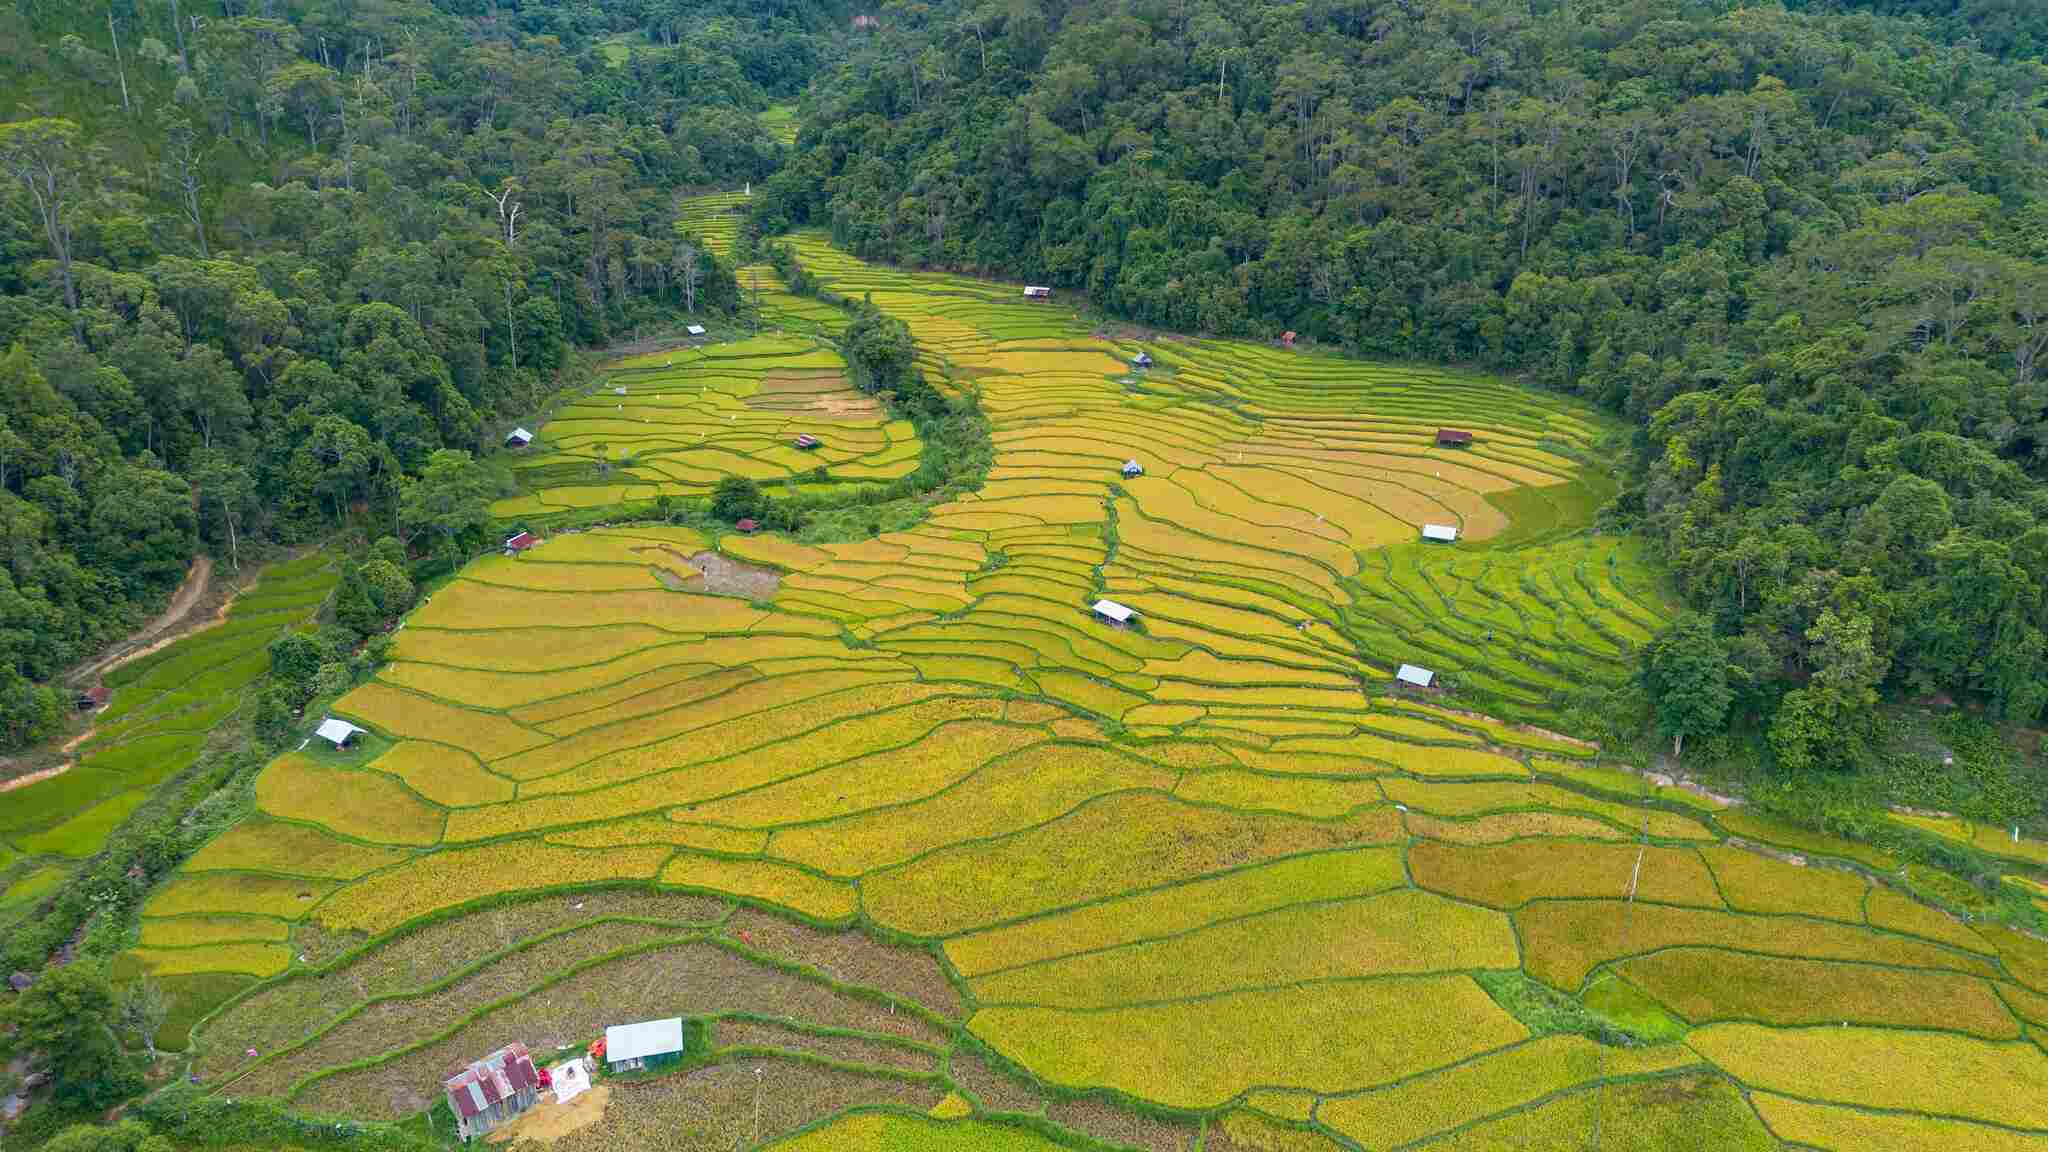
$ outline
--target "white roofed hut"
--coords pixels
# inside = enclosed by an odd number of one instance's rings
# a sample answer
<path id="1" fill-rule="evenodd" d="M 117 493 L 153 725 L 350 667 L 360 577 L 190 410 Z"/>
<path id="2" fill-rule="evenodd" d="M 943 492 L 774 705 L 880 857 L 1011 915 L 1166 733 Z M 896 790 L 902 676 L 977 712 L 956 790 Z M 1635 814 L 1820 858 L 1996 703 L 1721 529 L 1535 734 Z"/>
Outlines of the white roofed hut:
<path id="1" fill-rule="evenodd" d="M 1426 541 L 1445 543 L 1454 543 L 1458 537 L 1458 530 L 1455 526 L 1438 524 L 1425 524 L 1422 529 L 1422 536 Z"/>
<path id="2" fill-rule="evenodd" d="M 1053 290 L 1048 286 L 1026 286 L 1023 290 L 1024 298 L 1032 300 L 1050 300 Z"/>
<path id="3" fill-rule="evenodd" d="M 317 737 L 327 742 L 337 749 L 345 748 L 353 742 L 354 738 L 366 730 L 344 720 L 327 716 L 314 731 Z"/>
<path id="4" fill-rule="evenodd" d="M 1397 682 L 1415 687 L 1426 689 L 1434 687 L 1436 674 L 1430 670 L 1410 664 L 1401 664 L 1398 669 L 1395 678 Z"/>
<path id="5" fill-rule="evenodd" d="M 512 448 L 524 448 L 531 444 L 534 435 L 522 426 L 511 431 L 505 438 L 505 446 Z"/>
<path id="6" fill-rule="evenodd" d="M 1093 604 L 1092 610 L 1096 616 L 1120 627 L 1127 627 L 1137 615 L 1133 609 L 1112 600 L 1102 599 Z"/>
<path id="7" fill-rule="evenodd" d="M 1123 476 L 1127 478 L 1135 478 L 1144 475 L 1144 469 L 1138 461 L 1132 459 L 1125 462 L 1121 470 Z"/>
<path id="8" fill-rule="evenodd" d="M 610 1073 L 639 1070 L 680 1061 L 685 1048 L 683 1023 L 680 1017 L 607 1027 L 604 1056 Z"/>
<path id="9" fill-rule="evenodd" d="M 693 337 L 700 337 L 706 335 L 706 328 L 702 325 L 693 324 L 686 327 L 686 333 Z"/>

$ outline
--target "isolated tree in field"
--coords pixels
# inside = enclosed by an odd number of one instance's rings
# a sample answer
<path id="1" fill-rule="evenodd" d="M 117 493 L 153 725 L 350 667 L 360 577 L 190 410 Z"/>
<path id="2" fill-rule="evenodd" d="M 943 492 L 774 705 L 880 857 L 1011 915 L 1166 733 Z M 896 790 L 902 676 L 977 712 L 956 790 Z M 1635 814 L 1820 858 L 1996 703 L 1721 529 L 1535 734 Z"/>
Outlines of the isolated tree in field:
<path id="1" fill-rule="evenodd" d="M 1722 729 L 1733 695 L 1729 683 L 1726 652 L 1705 616 L 1689 613 L 1682 615 L 1647 645 L 1643 653 L 1643 676 L 1662 730 L 1673 738 L 1673 759 L 1681 757 L 1684 739 L 1689 735 L 1707 735 Z"/>
<path id="2" fill-rule="evenodd" d="M 434 452 L 416 478 L 406 478 L 400 489 L 399 522 L 407 540 L 426 532 L 434 535 L 446 545 L 462 535 L 482 528 L 490 520 L 487 506 L 495 488 L 487 471 L 464 450 L 445 449 Z"/>
<path id="3" fill-rule="evenodd" d="M 728 475 L 720 480 L 713 493 L 711 505 L 712 516 L 720 520 L 731 522 L 750 517 L 759 518 L 768 508 L 768 500 L 756 482 L 746 477 Z"/>
<path id="4" fill-rule="evenodd" d="M 39 118 L 0 124 L 0 169 L 24 190 L 37 215 L 48 246 L 59 267 L 66 305 L 75 312 L 79 304 L 72 263 L 74 219 L 79 202 L 86 197 L 85 177 L 95 162 L 94 152 L 81 141 L 79 125 L 66 119 Z"/>

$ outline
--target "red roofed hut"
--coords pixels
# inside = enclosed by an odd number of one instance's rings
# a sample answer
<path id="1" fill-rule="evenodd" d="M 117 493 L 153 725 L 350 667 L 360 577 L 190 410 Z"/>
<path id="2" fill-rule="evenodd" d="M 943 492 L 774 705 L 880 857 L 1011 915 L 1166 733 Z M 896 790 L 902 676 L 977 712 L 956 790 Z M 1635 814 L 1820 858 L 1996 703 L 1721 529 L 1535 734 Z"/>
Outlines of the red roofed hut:
<path id="1" fill-rule="evenodd" d="M 539 543 L 539 539 L 530 533 L 522 531 L 506 539 L 503 546 L 507 554 L 522 552 L 535 546 Z"/>
<path id="2" fill-rule="evenodd" d="M 1456 447 L 1468 446 L 1473 441 L 1473 434 L 1469 431 L 1447 428 L 1439 428 L 1436 437 L 1436 441 L 1439 446 Z"/>
<path id="3" fill-rule="evenodd" d="M 753 518 L 741 518 L 735 524 L 735 529 L 744 534 L 751 534 L 757 532 L 760 526 L 758 521 Z"/>
<path id="4" fill-rule="evenodd" d="M 524 1044 L 513 1043 L 476 1062 L 443 1083 L 448 1102 L 455 1116 L 458 1134 L 465 1142 L 495 1129 L 532 1107 L 537 1100 L 540 1077 Z"/>
<path id="5" fill-rule="evenodd" d="M 811 450 L 820 446 L 819 438 L 807 433 L 796 436 L 793 443 L 798 449 Z"/>
<path id="6" fill-rule="evenodd" d="M 110 690 L 103 684 L 95 684 L 78 693 L 76 700 L 76 708 L 80 711 L 92 711 L 105 706 L 110 700 Z"/>
<path id="7" fill-rule="evenodd" d="M 1290 330 L 1282 333 L 1280 340 L 1282 346 L 1291 348 L 1295 345 L 1297 338 L 1297 333 Z"/>

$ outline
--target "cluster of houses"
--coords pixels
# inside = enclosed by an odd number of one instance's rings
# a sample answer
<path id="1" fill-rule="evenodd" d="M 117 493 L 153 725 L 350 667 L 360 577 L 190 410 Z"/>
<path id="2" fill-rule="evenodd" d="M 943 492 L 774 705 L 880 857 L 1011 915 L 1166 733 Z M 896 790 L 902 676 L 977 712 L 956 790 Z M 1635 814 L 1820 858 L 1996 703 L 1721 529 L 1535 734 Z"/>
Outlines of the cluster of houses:
<path id="1" fill-rule="evenodd" d="M 472 1063 L 444 1081 L 443 1088 L 460 1139 L 466 1142 L 501 1128 L 551 1095 L 557 1104 L 566 1104 L 590 1088 L 592 1069 L 601 1063 L 611 1075 L 673 1065 L 682 1059 L 687 1046 L 681 1017 L 610 1026 L 603 1038 L 589 1046 L 586 1057 L 570 1059 L 547 1069 L 538 1068 L 525 1044 L 514 1042 Z"/>

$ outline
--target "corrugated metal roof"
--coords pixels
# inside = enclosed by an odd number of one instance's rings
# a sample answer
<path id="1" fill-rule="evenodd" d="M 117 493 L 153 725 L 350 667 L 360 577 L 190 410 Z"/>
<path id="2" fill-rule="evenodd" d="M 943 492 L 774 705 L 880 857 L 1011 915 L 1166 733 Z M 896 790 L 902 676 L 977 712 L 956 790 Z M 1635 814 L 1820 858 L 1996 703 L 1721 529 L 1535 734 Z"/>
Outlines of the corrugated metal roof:
<path id="1" fill-rule="evenodd" d="M 522 427 L 513 430 L 507 437 L 508 440 L 513 440 L 530 441 L 532 438 L 532 433 Z"/>
<path id="2" fill-rule="evenodd" d="M 365 730 L 348 722 L 329 716 L 323 720 L 316 730 L 316 735 L 338 746 L 344 743 L 352 736 Z"/>
<path id="3" fill-rule="evenodd" d="M 1396 680 L 1422 687 L 1428 687 L 1432 685 L 1435 675 L 1431 670 L 1408 664 L 1402 664 L 1396 674 Z"/>
<path id="4" fill-rule="evenodd" d="M 694 336 L 700 336 L 706 334 L 705 326 L 692 324 L 686 327 L 687 334 Z"/>
<path id="5" fill-rule="evenodd" d="M 1091 607 L 1095 613 L 1120 623 L 1128 622 L 1135 614 L 1134 610 L 1119 603 L 1109 600 L 1103 599 L 1098 601 Z"/>
<path id="6" fill-rule="evenodd" d="M 684 1046 L 681 1017 L 607 1027 L 605 1060 L 613 1062 L 681 1052 Z"/>
<path id="7" fill-rule="evenodd" d="M 1454 526 L 1435 524 L 1424 524 L 1422 531 L 1423 538 L 1434 541 L 1453 542 L 1457 539 L 1458 530 Z"/>

